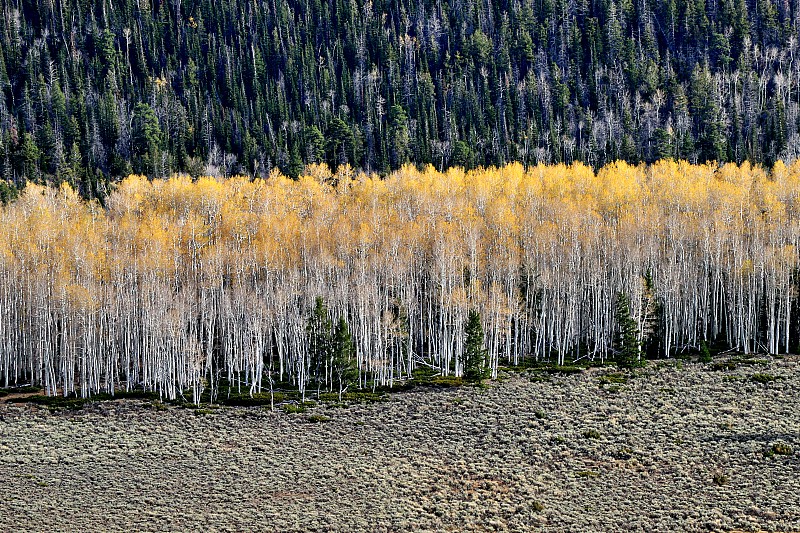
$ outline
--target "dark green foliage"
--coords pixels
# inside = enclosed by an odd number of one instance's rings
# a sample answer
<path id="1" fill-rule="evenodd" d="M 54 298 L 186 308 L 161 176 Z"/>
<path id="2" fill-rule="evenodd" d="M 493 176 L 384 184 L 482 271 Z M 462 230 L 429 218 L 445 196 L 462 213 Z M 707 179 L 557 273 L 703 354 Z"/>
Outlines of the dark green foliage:
<path id="1" fill-rule="evenodd" d="M 715 485 L 722 486 L 728 483 L 730 477 L 721 472 L 715 472 L 712 477 L 712 481 Z"/>
<path id="2" fill-rule="evenodd" d="M 207 167 L 225 175 L 237 172 L 265 176 L 275 167 L 295 177 L 309 163 L 347 164 L 370 171 L 384 172 L 408 161 L 440 167 L 490 165 L 519 160 L 526 164 L 583 161 L 598 167 L 618 157 L 634 162 L 669 157 L 703 162 L 707 159 L 768 163 L 797 152 L 797 121 L 789 119 L 797 103 L 796 92 L 779 87 L 775 77 L 790 79 L 799 58 L 790 52 L 790 39 L 799 33 L 795 2 L 761 1 L 525 2 L 431 1 L 275 2 L 218 1 L 101 3 L 66 0 L 53 4 L 15 3 L 0 21 L 0 178 L 20 187 L 27 181 L 72 182 L 86 195 L 104 194 L 106 182 L 132 171 L 154 175 L 183 171 L 195 176 Z"/>
<path id="3" fill-rule="evenodd" d="M 636 323 L 631 316 L 628 297 L 624 294 L 620 294 L 617 298 L 615 309 L 615 318 L 617 325 L 614 347 L 616 354 L 615 358 L 618 365 L 623 368 L 632 368 L 641 365 L 641 347 L 638 338 L 638 328 Z"/>
<path id="4" fill-rule="evenodd" d="M 485 339 L 479 313 L 475 310 L 470 310 L 468 316 L 464 331 L 465 335 L 464 358 L 464 379 L 469 382 L 475 382 L 479 383 L 489 375 L 489 371 L 486 359 L 487 357 L 487 351 L 484 345 Z"/>
<path id="5" fill-rule="evenodd" d="M 624 374 L 620 373 L 612 373 L 601 376 L 598 380 L 601 385 L 617 385 L 626 384 L 628 381 L 628 376 Z"/>
<path id="6" fill-rule="evenodd" d="M 10 184 L 4 181 L 0 180 L 0 204 L 6 204 L 11 201 L 17 198 L 19 192 L 14 183 Z"/>
<path id="7" fill-rule="evenodd" d="M 602 436 L 601 435 L 598 431 L 593 429 L 589 429 L 582 432 L 582 436 L 585 438 L 590 439 L 598 439 Z"/>
<path id="8" fill-rule="evenodd" d="M 139 103 L 134 107 L 131 133 L 132 139 L 131 143 L 133 171 L 137 173 L 153 176 L 159 168 L 159 158 L 162 139 L 162 134 L 159 123 L 154 111 L 148 104 Z"/>
<path id="9" fill-rule="evenodd" d="M 756 373 L 751 376 L 751 381 L 762 384 L 767 384 L 779 379 L 775 376 L 770 374 L 762 373 Z"/>
<path id="10" fill-rule="evenodd" d="M 347 387 L 358 379 L 358 370 L 355 357 L 353 343 L 346 320 L 342 316 L 334 329 L 332 343 L 332 354 L 331 365 L 334 385 L 338 388 L 339 401 L 342 401 L 342 394 L 347 388 Z"/>
<path id="11" fill-rule="evenodd" d="M 296 404 L 291 403 L 285 404 L 282 408 L 285 413 L 290 414 L 300 414 L 306 412 L 306 406 L 303 404 Z"/>
<path id="12" fill-rule="evenodd" d="M 26 385 L 27 386 L 3 388 L 0 388 L 0 392 L 3 392 L 9 394 L 27 394 L 38 393 L 42 392 L 42 388 L 34 386 Z"/>
<path id="13" fill-rule="evenodd" d="M 426 384 L 431 385 L 437 387 L 447 388 L 454 387 L 459 387 L 463 385 L 465 381 L 463 378 L 452 376 L 436 376 L 428 381 Z"/>
<path id="14" fill-rule="evenodd" d="M 367 391 L 360 391 L 358 392 L 344 392 L 340 397 L 338 393 L 322 393 L 320 396 L 320 401 L 325 402 L 336 402 L 349 404 L 364 403 L 371 403 L 388 401 L 388 395 L 381 393 L 375 393 Z"/>
<path id="15" fill-rule="evenodd" d="M 274 398 L 267 392 L 265 393 L 256 393 L 252 395 L 234 395 L 218 398 L 218 403 L 230 406 L 252 407 L 259 406 L 271 406 L 274 399 L 274 403 L 280 403 L 284 401 L 287 395 L 278 392 L 274 393 Z"/>
<path id="16" fill-rule="evenodd" d="M 739 365 L 734 361 L 722 361 L 720 362 L 716 362 L 711 365 L 711 369 L 717 371 L 725 371 L 734 370 Z"/>
<path id="17" fill-rule="evenodd" d="M 708 344 L 704 341 L 702 341 L 700 349 L 700 354 L 698 360 L 702 363 L 708 363 L 712 362 L 712 358 L 710 350 Z"/>
<path id="18" fill-rule="evenodd" d="M 318 397 L 325 377 L 325 366 L 332 352 L 333 346 L 333 337 L 332 324 L 328 314 L 327 308 L 322 297 L 317 297 L 315 301 L 315 305 L 306 327 L 309 344 L 309 373 L 317 387 L 317 395 Z"/>
<path id="19" fill-rule="evenodd" d="M 790 456 L 794 454 L 794 449 L 789 445 L 785 443 L 781 442 L 777 442 L 772 445 L 768 452 L 769 456 L 777 455 L 781 455 Z"/>
<path id="20" fill-rule="evenodd" d="M 94 395 L 90 398 L 81 398 L 73 395 L 65 397 L 63 396 L 54 396 L 36 395 L 17 398 L 9 401 L 17 403 L 31 403 L 44 406 L 51 410 L 77 410 L 82 408 L 86 405 L 95 402 L 103 402 L 112 401 L 120 399 L 141 399 L 154 401 L 159 399 L 158 394 L 153 392 L 137 391 L 118 391 L 114 394 L 104 393 Z"/>

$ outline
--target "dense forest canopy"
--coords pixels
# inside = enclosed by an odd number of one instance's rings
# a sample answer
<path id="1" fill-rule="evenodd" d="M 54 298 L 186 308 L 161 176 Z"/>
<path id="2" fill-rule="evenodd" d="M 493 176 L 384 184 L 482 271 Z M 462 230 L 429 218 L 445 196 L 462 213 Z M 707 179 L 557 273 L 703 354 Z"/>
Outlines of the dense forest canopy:
<path id="1" fill-rule="evenodd" d="M 0 384 L 41 383 L 49 393 L 113 391 L 116 387 L 153 389 L 172 398 L 191 389 L 196 397 L 220 376 L 258 393 L 268 377 L 291 382 L 299 388 L 336 388 L 336 377 L 352 370 L 358 383 L 390 386 L 422 365 L 456 377 L 478 371 L 469 353 L 483 353 L 479 335 L 464 336 L 466 322 L 485 333 L 486 358 L 495 376 L 499 365 L 527 361 L 632 361 L 704 347 L 776 354 L 797 351 L 800 340 L 798 249 L 800 238 L 800 161 L 788 166 L 779 161 L 768 173 L 749 164 L 701 165 L 663 161 L 650 166 L 613 163 L 596 172 L 584 164 L 524 167 L 520 163 L 490 170 L 418 170 L 409 165 L 383 179 L 342 168 L 335 175 L 319 165 L 296 181 L 274 172 L 268 179 L 125 179 L 106 200 L 107 208 L 81 199 L 67 183 L 55 189 L 29 184 L 17 201 L 0 208 Z M 317 349 L 325 340 L 343 339 L 340 353 L 353 367 Z"/>
<path id="2" fill-rule="evenodd" d="M 703 163 L 710 160 L 772 164 L 779 158 L 792 162 L 800 152 L 800 48 L 800 0 L 184 0 L 1 0 L 0 43 L 0 194 L 8 195 L 9 184 L 70 182 L 86 196 L 105 195 L 109 180 L 134 172 L 154 177 L 176 173 L 267 176 L 273 167 L 295 178 L 307 164 L 325 162 L 333 168 L 342 163 L 383 174 L 408 162 L 436 167 L 550 163 L 582 161 L 596 168 L 620 158 L 634 163 L 669 157 Z"/>

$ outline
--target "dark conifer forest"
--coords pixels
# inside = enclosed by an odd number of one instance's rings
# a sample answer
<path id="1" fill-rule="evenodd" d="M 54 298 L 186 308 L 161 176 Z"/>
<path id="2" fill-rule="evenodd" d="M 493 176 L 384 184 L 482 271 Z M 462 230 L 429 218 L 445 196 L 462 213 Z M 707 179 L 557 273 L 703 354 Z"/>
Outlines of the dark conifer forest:
<path id="1" fill-rule="evenodd" d="M 132 172 L 161 177 L 175 173 L 266 176 L 273 168 L 296 177 L 308 163 L 324 162 L 334 168 L 342 164 L 382 174 L 409 162 L 440 168 L 581 161 L 598 168 L 610 161 L 649 162 L 663 158 L 761 163 L 796 159 L 800 150 L 800 50 L 798 46 L 800 0 L 285 0 L 120 0 L 3 0 L 0 30 L 0 193 L 5 198 L 27 182 L 48 183 L 71 182 L 86 196 L 104 196 L 110 183 Z"/>

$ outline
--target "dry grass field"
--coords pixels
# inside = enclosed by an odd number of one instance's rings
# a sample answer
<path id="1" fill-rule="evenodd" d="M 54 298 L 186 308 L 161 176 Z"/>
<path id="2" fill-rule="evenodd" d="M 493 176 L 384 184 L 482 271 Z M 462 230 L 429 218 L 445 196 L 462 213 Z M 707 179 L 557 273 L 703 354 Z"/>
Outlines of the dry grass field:
<path id="1" fill-rule="evenodd" d="M 567 375 L 511 374 L 485 388 L 420 389 L 392 395 L 389 402 L 317 408 L 296 415 L 262 408 L 158 409 L 139 399 L 94 403 L 78 410 L 55 411 L 29 404 L 0 403 L 0 531 L 202 530 L 244 531 L 799 531 L 800 519 L 800 360 L 788 358 L 719 369 L 693 364 L 653 363 L 629 379 L 604 367 Z"/>

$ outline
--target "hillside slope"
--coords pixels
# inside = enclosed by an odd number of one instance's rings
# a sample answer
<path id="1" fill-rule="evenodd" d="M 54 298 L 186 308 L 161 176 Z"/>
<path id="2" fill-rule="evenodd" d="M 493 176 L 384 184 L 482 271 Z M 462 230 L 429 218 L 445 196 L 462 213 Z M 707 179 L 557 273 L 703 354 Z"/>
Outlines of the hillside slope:
<path id="1" fill-rule="evenodd" d="M 307 163 L 325 162 L 385 173 L 407 161 L 439 167 L 583 161 L 595 167 L 620 158 L 634 162 L 666 158 L 764 163 L 795 159 L 800 149 L 800 52 L 798 46 L 800 0 L 560 0 L 479 2 L 475 0 L 328 0 L 248 1 L 62 0 L 55 2 L 2 0 L 0 23 L 0 171 L 3 179 L 15 183 L 67 180 L 79 184 L 84 195 L 103 194 L 105 181 L 134 172 L 165 177 L 174 172 L 265 175 L 275 166 L 295 177 Z"/>

